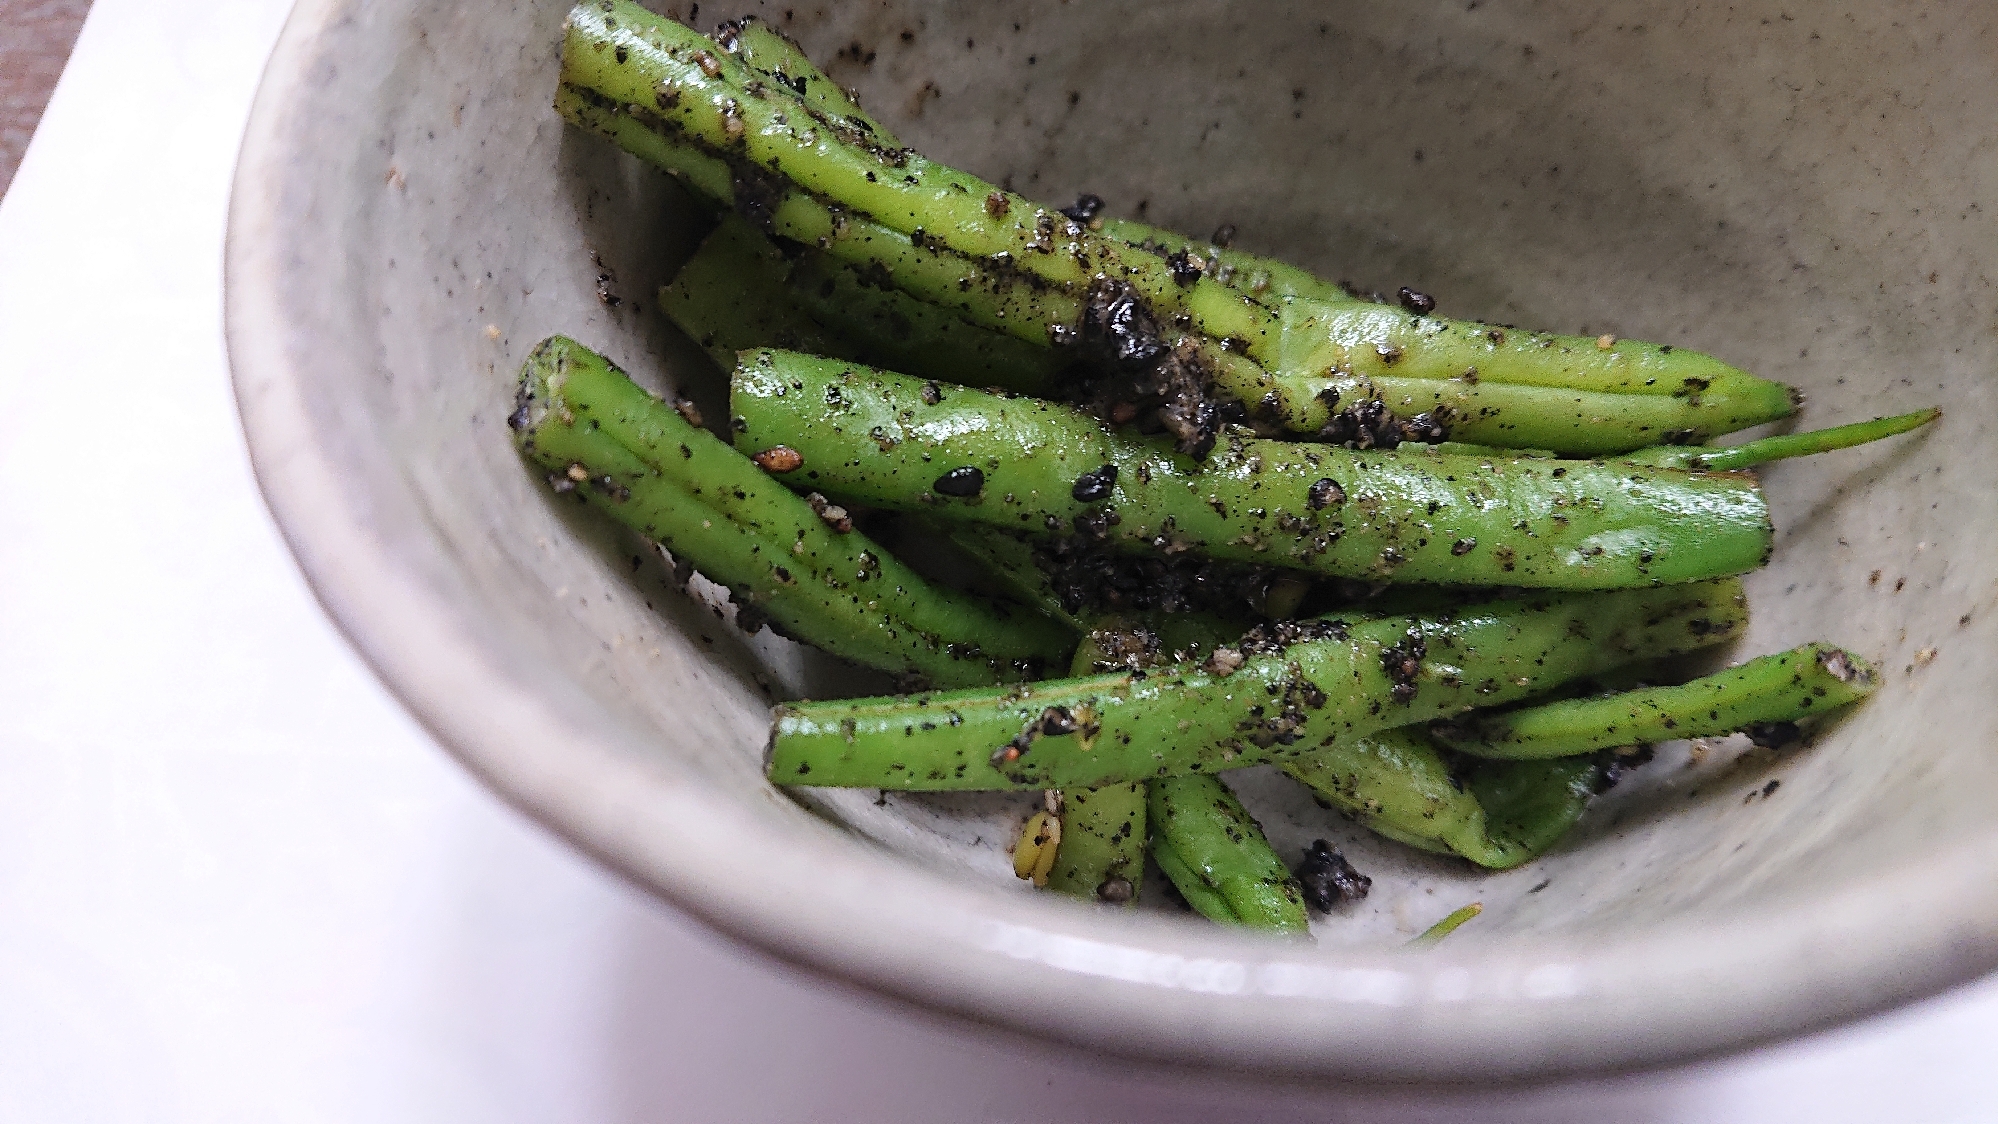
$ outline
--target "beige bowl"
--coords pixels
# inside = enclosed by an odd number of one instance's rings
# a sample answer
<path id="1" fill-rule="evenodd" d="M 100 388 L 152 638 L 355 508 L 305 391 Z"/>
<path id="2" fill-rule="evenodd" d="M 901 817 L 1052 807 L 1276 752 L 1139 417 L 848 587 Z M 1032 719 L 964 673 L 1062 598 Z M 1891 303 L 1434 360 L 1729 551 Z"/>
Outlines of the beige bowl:
<path id="1" fill-rule="evenodd" d="M 1037 1035 L 1179 1062 L 1369 1079 L 1469 1080 L 1651 1065 L 1821 1027 L 1946 987 L 1998 965 L 1998 789 L 1991 676 L 1996 488 L 1969 453 L 1990 439 L 1998 250 L 1993 8 L 1972 3 L 1786 14 L 1775 4 L 1302 5 L 1010 4 L 874 4 L 764 10 L 928 153 L 1046 199 L 1096 191 L 1117 211 L 1200 232 L 1233 222 L 1241 242 L 1374 287 L 1415 284 L 1456 315 L 1684 343 L 1807 388 L 1813 425 L 1942 403 L 1952 413 L 1927 435 L 1767 472 L 1781 527 L 1775 565 L 1749 580 L 1756 614 L 1744 655 L 1822 637 L 1858 649 L 1889 671 L 1881 695 L 1805 749 L 1774 757 L 1735 742 L 1679 747 L 1604 800 L 1560 851 L 1521 871 L 1492 876 L 1378 843 L 1264 776 L 1241 780 L 1281 849 L 1331 838 L 1377 880 L 1364 908 L 1319 922 L 1315 946 L 1236 935 L 1163 909 L 1123 917 L 1025 891 L 1001 851 L 1027 800 L 782 793 L 758 769 L 770 699 L 865 688 L 865 680 L 767 635 L 745 639 L 636 544 L 556 503 L 513 452 L 504 423 L 521 357 L 545 333 L 570 334 L 722 411 L 718 377 L 654 312 L 651 295 L 700 233 L 698 214 L 665 178 L 560 123 L 549 109 L 564 3 L 302 0 L 270 65 L 241 154 L 228 243 L 228 341 L 258 478 L 303 568 L 332 616 L 428 729 L 507 799 L 622 872 L 734 936 L 865 986 Z M 1403 951 L 1407 935 L 1471 899 L 1486 913 L 1432 953 Z"/>

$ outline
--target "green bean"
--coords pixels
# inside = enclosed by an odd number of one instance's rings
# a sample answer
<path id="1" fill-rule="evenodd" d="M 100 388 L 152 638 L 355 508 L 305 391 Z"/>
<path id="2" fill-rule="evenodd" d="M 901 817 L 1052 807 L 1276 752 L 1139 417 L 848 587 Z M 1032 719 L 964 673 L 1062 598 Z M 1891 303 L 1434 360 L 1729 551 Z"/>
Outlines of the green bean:
<path id="1" fill-rule="evenodd" d="M 1310 433 L 1331 422 L 1333 405 L 1379 400 L 1402 418 L 1425 416 L 1442 419 L 1449 434 L 1458 440 L 1505 448 L 1552 449 L 1567 457 L 1614 456 L 1635 448 L 1673 442 L 1696 441 L 1787 416 L 1793 409 L 1762 408 L 1759 402 L 1774 401 L 1777 395 L 1721 393 L 1683 397 L 1447 377 L 1392 377 L 1321 373 L 1313 374 L 1281 373 L 1272 380 L 1271 400 L 1262 412 L 1280 418 L 1292 431 Z M 1368 305 L 1365 315 L 1373 317 L 1381 306 Z"/>
<path id="2" fill-rule="evenodd" d="M 1034 559 L 1034 546 L 1023 538 L 985 526 L 961 524 L 957 525 L 931 525 L 933 529 L 975 560 L 993 582 L 1009 596 L 1085 634 L 1085 642 L 1078 652 L 1078 659 L 1090 648 L 1086 636 L 1089 626 L 1082 617 L 1068 610 L 1053 589 L 1046 574 Z"/>
<path id="3" fill-rule="evenodd" d="M 734 367 L 737 352 L 758 346 L 776 346 L 828 356 L 866 360 L 915 376 L 1030 393 L 1045 391 L 1063 361 L 1056 353 L 978 327 L 896 290 L 866 284 L 855 270 L 816 250 L 798 247 L 788 254 L 738 216 L 727 214 L 660 296 L 662 310 L 727 369 Z"/>
<path id="4" fill-rule="evenodd" d="M 949 306 L 1038 344 L 1079 328 L 1081 303 L 1107 277 L 1136 294 L 1161 323 L 1184 319 L 1207 343 L 1201 350 L 1218 385 L 1248 404 L 1270 407 L 1292 429 L 1314 429 L 1323 422 L 1322 375 L 1460 380 L 1468 373 L 1484 381 L 1679 397 L 1699 415 L 1675 430 L 1688 440 L 1784 416 L 1794 408 L 1788 391 L 1696 353 L 1634 344 L 1601 347 L 1586 341 L 1403 314 L 1371 303 L 1286 299 L 1279 309 L 1157 254 L 1145 252 L 969 175 L 944 167 L 818 110 L 686 29 L 620 0 L 607 7 L 588 3 L 572 11 L 563 62 L 564 97 L 725 161 L 733 184 L 758 183 L 752 203 L 786 236 L 844 255 L 831 241 L 851 218 L 869 219 L 921 247 L 956 254 L 960 297 Z M 1622 417 L 1615 411 L 1589 414 L 1571 435 L 1590 444 L 1572 452 L 1603 453 Z M 941 296 L 940 277 L 919 283 L 891 268 L 896 283 L 920 295 Z M 607 131 L 643 155 L 659 148 L 612 121 Z M 1623 450 L 1656 442 L 1663 433 L 1645 426 L 1623 436 Z M 976 277 L 963 275 L 964 259 L 1004 265 L 975 267 Z M 1493 426 L 1479 440 L 1503 440 L 1503 427 Z"/>
<path id="5" fill-rule="evenodd" d="M 1152 859 L 1194 911 L 1207 918 L 1223 924 L 1236 924 L 1236 915 L 1232 905 L 1194 869 L 1170 847 L 1152 845 L 1150 852 Z"/>
<path id="6" fill-rule="evenodd" d="M 1699 352 L 1640 342 L 1565 336 L 1412 313 L 1404 309 L 1362 301 L 1333 306 L 1293 300 L 1285 305 L 1287 356 L 1276 366 L 1287 372 L 1334 371 L 1338 378 L 1370 380 L 1379 386 L 1378 397 L 1392 405 L 1429 387 L 1445 390 L 1500 385 L 1678 401 L 1688 409 L 1686 430 L 1720 434 L 1794 413 L 1794 392 L 1785 386 L 1754 377 Z M 1624 447 L 1664 443 L 1663 433 Z M 1435 405 L 1418 397 L 1410 406 L 1426 410 Z"/>
<path id="7" fill-rule="evenodd" d="M 1435 724 L 1430 735 L 1456 750 L 1482 758 L 1537 759 L 1572 756 L 1606 748 L 1726 734 L 1766 722 L 1790 722 L 1855 702 L 1871 693 L 1877 682 L 1872 668 L 1853 654 L 1826 644 L 1813 644 L 1754 659 L 1735 667 L 1679 685 L 1629 691 L 1593 698 L 1573 699 Z"/>
<path id="8" fill-rule="evenodd" d="M 1615 464 L 1374 452 L 1261 440 L 1230 440 L 1199 466 L 1161 441 L 1128 437 L 1068 406 L 964 390 L 941 395 L 918 381 L 841 362 L 768 351 L 745 355 L 731 386 L 738 446 L 750 451 L 782 443 L 800 451 L 806 466 L 788 480 L 847 500 L 925 513 L 938 521 L 979 523 L 1036 533 L 1093 519 L 1112 543 L 1130 551 L 1195 549 L 1215 558 L 1293 567 L 1321 574 L 1377 580 L 1589 589 L 1696 580 L 1757 569 L 1773 539 L 1762 494 L 1750 478 Z M 1110 482 L 1107 504 L 1083 488 L 1085 474 Z"/>
<path id="9" fill-rule="evenodd" d="M 1077 788 L 1311 758 L 1340 740 L 1528 697 L 1607 666 L 1702 648 L 1733 637 L 1743 621 L 1739 582 L 1724 581 L 1590 595 L 1534 596 L 1426 615 L 1355 622 L 1307 621 L 1220 661 L 1220 652 L 1200 667 L 1182 664 L 1142 677 L 1127 673 L 1047 681 L 1003 691 L 971 690 L 917 696 L 793 704 L 777 708 L 766 765 L 773 782 L 920 790 Z"/>
<path id="10" fill-rule="evenodd" d="M 800 251 L 789 280 L 792 299 L 820 323 L 837 326 L 871 362 L 906 374 L 977 387 L 996 387 L 1024 394 L 1047 394 L 1055 387 L 1059 373 L 1069 364 L 1066 355 L 973 324 L 940 307 L 921 301 L 899 290 L 869 283 L 862 272 L 826 253 L 807 248 Z"/>
<path id="11" fill-rule="evenodd" d="M 1777 435 L 1729 447 L 1691 446 L 1670 446 L 1641 450 L 1620 457 L 1624 462 L 1705 471 L 1737 471 L 1774 461 L 1853 447 L 1914 430 L 1941 418 L 1942 411 L 1936 407 L 1909 413 L 1803 433 Z"/>
<path id="12" fill-rule="evenodd" d="M 1074 223 L 1063 217 L 900 149 L 877 144 L 863 132 L 816 113 L 785 89 L 758 82 L 751 71 L 706 38 L 623 0 L 609 0 L 611 7 L 589 2 L 572 10 L 564 46 L 562 85 L 569 98 L 623 117 L 666 142 L 671 140 L 723 159 L 736 183 L 781 176 L 763 195 L 780 234 L 811 244 L 853 218 L 868 219 L 920 247 L 926 243 L 975 260 L 1006 252 L 1008 266 L 994 271 L 979 304 L 1002 292 L 1026 309 L 1047 308 L 1030 276 L 1058 285 L 1087 284 L 1095 268 L 1112 269 L 1114 250 L 1087 269 L 1055 247 L 1053 240 Z M 1078 291 L 1054 316 L 1014 316 L 1008 327 L 1029 341 L 1046 342 L 1052 325 L 1073 323 L 1080 308 Z M 1151 255 L 1132 254 L 1150 286 L 1164 293 L 1176 287 L 1167 264 Z M 986 214 L 987 199 L 995 196 L 1017 214 L 995 221 Z M 942 205 L 921 215 L 907 203 L 920 197 Z M 944 228 L 955 220 L 974 220 L 962 238 Z M 618 142 L 642 140 L 621 129 Z M 801 191 L 783 191 L 783 178 L 795 183 Z M 1222 292 L 1222 304 L 1241 303 Z"/>
<path id="13" fill-rule="evenodd" d="M 1045 664 L 1066 659 L 1073 641 L 1065 627 L 1032 613 L 1010 613 L 927 583 L 860 533 L 839 533 L 802 501 L 712 435 L 688 423 L 676 410 L 652 398 L 606 360 L 562 336 L 539 344 L 523 368 L 519 405 L 511 420 L 523 452 L 555 473 L 560 485 L 673 551 L 786 632 L 852 661 L 949 685 L 991 683 L 1027 676 Z"/>
<path id="14" fill-rule="evenodd" d="M 1284 764 L 1284 772 L 1377 834 L 1422 850 L 1456 855 L 1491 869 L 1510 869 L 1537 856 L 1559 839 L 1584 811 L 1598 771 L 1589 759 L 1480 764 L 1458 777 L 1418 729 L 1405 727 L 1336 741 L 1305 759 Z"/>
<path id="15" fill-rule="evenodd" d="M 1796 396 L 1782 385 L 1755 378 L 1704 355 L 1667 346 L 1554 335 L 1394 309 L 1354 295 L 1295 266 L 1126 220 L 1101 220 L 1105 234 L 1155 254 L 1192 254 L 1210 276 L 1285 309 L 1286 330 L 1315 354 L 1274 365 L 1273 397 L 1259 404 L 1295 431 L 1311 432 L 1329 421 L 1333 402 L 1381 401 L 1403 419 L 1425 413 L 1448 418 L 1450 432 L 1463 440 L 1508 447 L 1557 446 L 1570 456 L 1613 455 L 1647 443 L 1696 440 L 1790 415 Z"/>
<path id="16" fill-rule="evenodd" d="M 772 79 L 795 94 L 804 103 L 829 118 L 845 123 L 871 136 L 876 143 L 891 148 L 900 147 L 900 142 L 874 118 L 867 114 L 849 92 L 839 87 L 812 63 L 797 43 L 753 14 L 723 25 L 714 37 L 718 45 L 741 59 L 750 70 Z"/>
<path id="17" fill-rule="evenodd" d="M 862 352 L 838 333 L 828 329 L 811 316 L 786 286 L 791 266 L 776 247 L 738 217 L 726 215 L 658 297 L 660 309 L 725 370 L 733 369 L 739 351 L 758 347 L 777 346 L 828 356 L 860 359 Z"/>
<path id="18" fill-rule="evenodd" d="M 1850 448 L 1912 431 L 1941 418 L 1941 409 L 1928 409 L 1823 429 L 1768 437 L 1733 446 L 1691 445 L 1659 445 L 1618 454 L 1613 459 L 1620 463 L 1703 472 L 1741 471 L 1774 461 Z M 1540 459 L 1563 459 L 1552 450 L 1446 441 L 1428 447 L 1435 453 L 1483 457 L 1530 457 Z"/>
<path id="19" fill-rule="evenodd" d="M 1211 920 L 1279 932 L 1308 932 L 1309 927 L 1300 890 L 1290 872 L 1270 846 L 1261 828 L 1225 784 L 1211 776 L 1189 776 L 1150 781 L 1145 787 L 1152 854 L 1189 903 Z"/>
<path id="20" fill-rule="evenodd" d="M 878 224 L 827 212 L 826 230 L 788 230 L 793 238 L 811 234 L 834 254 L 805 254 L 799 261 L 799 292 L 820 297 L 810 306 L 822 322 L 839 323 L 858 335 L 844 320 L 859 315 L 881 323 L 881 350 L 908 330 L 897 322 L 907 318 L 937 336 L 951 334 L 951 323 L 974 323 L 982 317 L 940 319 L 936 312 L 957 302 L 965 280 L 979 281 L 980 267 L 966 258 L 939 255 Z M 714 41 L 749 67 L 792 93 L 820 119 L 856 129 L 878 148 L 902 148 L 899 140 L 813 64 L 797 44 L 753 15 L 724 25 Z M 890 356 L 880 360 L 885 367 L 971 385 L 996 385 L 1035 394 L 1068 358 L 1010 335 L 982 331 L 974 336 L 1004 364 L 998 377 L 960 368 L 964 361 L 955 354 L 933 363 Z M 893 266 L 898 280 L 912 280 L 925 300 L 885 301 L 885 295 L 904 295 L 860 280 L 852 266 Z M 1007 328 L 1002 308 L 1000 316 L 983 321 L 987 327 Z M 790 202 L 797 217 L 810 209 L 801 202 Z M 877 255 L 877 245 L 892 249 Z M 864 334 L 862 343 L 876 343 Z"/>
<path id="21" fill-rule="evenodd" d="M 1101 787 L 1065 790 L 1062 797 L 1061 833 L 1046 889 L 1082 899 L 1127 907 L 1135 906 L 1142 883 L 1146 835 L 1146 798 L 1144 782 L 1131 782 Z"/>
<path id="22" fill-rule="evenodd" d="M 652 116 L 640 106 L 625 106 L 589 89 L 565 81 L 558 86 L 553 105 L 558 114 L 576 126 L 604 137 L 633 155 L 669 173 L 702 198 L 723 207 L 732 206 L 734 173 L 727 162 L 678 141 L 671 134 L 654 127 Z"/>
<path id="23" fill-rule="evenodd" d="M 795 42 L 752 16 L 728 25 L 715 37 L 718 44 L 743 60 L 750 70 L 776 81 L 821 117 L 850 125 L 868 135 L 874 143 L 891 149 L 903 147 L 898 139 L 812 63 Z M 1260 289 L 1294 296 L 1307 291 L 1333 299 L 1347 299 L 1343 291 L 1285 263 L 1209 246 L 1202 251 L 1210 260 L 1242 272 L 1242 285 L 1252 284 L 1255 275 L 1264 279 Z M 1107 229 L 1109 236 L 1162 257 L 1191 244 L 1189 240 L 1137 223 L 1110 219 L 1110 228 L 1092 222 L 1092 228 Z M 933 285 L 921 287 L 927 298 L 950 304 L 951 292 Z M 999 385 L 1022 389 L 1012 382 L 990 383 L 969 377 L 950 380 L 974 386 Z M 970 259 L 959 259 L 967 277 L 975 277 L 978 266 Z M 974 285 L 980 289 L 997 278 L 976 278 Z M 1057 306 L 1064 317 L 1077 311 L 1067 304 Z M 911 369 L 891 362 L 882 364 L 911 374 Z M 878 264 L 872 256 L 859 259 L 869 264 Z M 890 234 L 883 229 L 871 232 L 878 236 Z"/>
<path id="24" fill-rule="evenodd" d="M 1256 297 L 1299 297 L 1334 304 L 1358 301 L 1336 285 L 1288 263 L 1191 238 L 1162 228 L 1130 220 L 1103 219 L 1100 228 L 1106 236 L 1159 255 L 1191 254 L 1201 259 L 1208 275 Z"/>

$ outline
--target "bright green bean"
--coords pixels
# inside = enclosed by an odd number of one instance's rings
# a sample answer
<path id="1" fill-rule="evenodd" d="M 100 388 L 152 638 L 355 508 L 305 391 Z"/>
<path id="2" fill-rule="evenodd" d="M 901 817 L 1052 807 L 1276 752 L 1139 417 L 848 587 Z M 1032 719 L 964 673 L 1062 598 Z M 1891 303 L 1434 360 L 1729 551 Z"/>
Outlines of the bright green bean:
<path id="1" fill-rule="evenodd" d="M 1152 853 L 1160 858 L 1160 866 L 1191 905 L 1215 921 L 1278 932 L 1308 933 L 1309 926 L 1301 893 L 1294 878 L 1270 846 L 1261 829 L 1228 787 L 1215 777 L 1197 775 L 1150 781 L 1145 787 Z"/>
<path id="2" fill-rule="evenodd" d="M 788 281 L 793 300 L 820 323 L 831 325 L 852 341 L 871 362 L 906 374 L 975 387 L 996 387 L 1023 394 L 1048 394 L 1069 360 L 1061 353 L 977 326 L 945 309 L 919 300 L 895 288 L 869 283 L 862 271 L 814 248 L 801 249 Z"/>
<path id="3" fill-rule="evenodd" d="M 1592 698 L 1564 700 L 1516 710 L 1474 715 L 1434 725 L 1430 735 L 1454 749 L 1480 757 L 1506 759 L 1545 759 L 1585 754 L 1600 749 L 1730 733 L 1759 723 L 1796 721 L 1860 700 L 1873 691 L 1877 679 L 1870 665 L 1848 652 L 1827 644 L 1814 644 L 1754 659 L 1735 667 L 1679 685 L 1636 690 Z"/>
<path id="4" fill-rule="evenodd" d="M 1152 846 L 1150 850 L 1151 857 L 1193 910 L 1202 916 L 1223 924 L 1237 924 L 1233 905 L 1172 849 L 1166 846 Z"/>
<path id="5" fill-rule="evenodd" d="M 1597 770 L 1589 759 L 1480 764 L 1461 777 L 1454 775 L 1432 744 L 1415 729 L 1403 728 L 1340 740 L 1305 759 L 1285 764 L 1284 772 L 1377 834 L 1426 851 L 1454 854 L 1491 869 L 1511 869 L 1545 852 L 1579 817 L 1590 797 Z"/>
<path id="6" fill-rule="evenodd" d="M 935 520 L 979 523 L 1036 533 L 1115 512 L 1104 533 L 1126 550 L 1195 549 L 1215 558 L 1293 567 L 1327 575 L 1377 580 L 1588 589 L 1689 581 L 1754 570 L 1765 561 L 1772 537 L 1762 493 L 1750 478 L 1613 464 L 1375 452 L 1261 440 L 1230 440 L 1198 465 L 1163 442 L 1129 437 L 1071 407 L 962 389 L 940 396 L 917 380 L 836 361 L 768 351 L 745 355 L 731 386 L 737 444 L 747 452 L 782 443 L 805 456 L 794 485 L 872 505 L 922 511 Z M 1106 500 L 1081 499 L 1083 476 L 1108 465 L 1116 474 Z"/>
<path id="7" fill-rule="evenodd" d="M 737 216 L 725 216 L 659 296 L 659 308 L 726 371 L 734 368 L 739 351 L 759 347 L 778 346 L 828 356 L 859 359 L 863 352 L 835 331 L 829 330 L 812 317 L 786 286 L 791 266 L 776 247 Z"/>
<path id="8" fill-rule="evenodd" d="M 1336 285 L 1288 263 L 1221 246 L 1136 221 L 1104 218 L 1100 229 L 1107 236 L 1156 254 L 1191 253 L 1202 260 L 1210 277 L 1260 298 L 1300 297 L 1335 305 L 1357 300 Z"/>
<path id="9" fill-rule="evenodd" d="M 867 114 L 855 100 L 814 65 L 798 44 L 763 20 L 752 15 L 724 24 L 714 38 L 719 46 L 740 58 L 749 69 L 773 80 L 796 95 L 805 104 L 833 122 L 849 125 L 870 137 L 874 143 L 890 148 L 900 147 L 900 142 L 874 118 Z"/>
<path id="10" fill-rule="evenodd" d="M 795 42 L 753 16 L 725 26 L 715 39 L 719 45 L 742 58 L 749 68 L 780 83 L 825 117 L 861 128 L 882 146 L 901 147 L 901 142 L 811 62 Z M 1336 285 L 1286 263 L 1191 238 L 1139 222 L 1104 218 L 1091 225 L 1107 236 L 1163 257 L 1176 252 L 1193 252 L 1209 263 L 1208 274 L 1254 295 L 1303 296 L 1334 302 L 1356 300 Z"/>
<path id="11" fill-rule="evenodd" d="M 565 82 L 558 86 L 553 105 L 559 115 L 581 128 L 601 135 L 635 156 L 669 173 L 706 201 L 726 207 L 732 205 L 734 173 L 727 162 L 682 143 L 669 134 L 652 127 L 651 119 L 641 108 L 621 105 L 591 90 Z"/>
<path id="12" fill-rule="evenodd" d="M 511 421 L 522 449 L 577 495 L 673 551 L 792 635 L 859 663 L 950 685 L 989 683 L 1029 676 L 1050 663 L 1065 662 L 1073 642 L 1067 629 L 1036 614 L 1006 611 L 929 584 L 858 532 L 838 533 L 798 498 L 708 432 L 690 424 L 673 408 L 652 398 L 605 359 L 560 336 L 539 344 L 523 368 L 519 406 Z"/>
<path id="13" fill-rule="evenodd" d="M 1310 758 L 1340 740 L 1532 696 L 1611 665 L 1706 647 L 1735 636 L 1744 618 L 1739 582 L 1725 581 L 1587 595 L 1535 596 L 1426 615 L 1355 622 L 1320 621 L 1272 637 L 1267 647 L 1242 649 L 1240 664 L 1176 665 L 1141 678 L 1129 673 L 1046 681 L 1018 688 L 787 705 L 777 709 L 766 765 L 775 783 L 926 790 L 1077 788 Z"/>
<path id="14" fill-rule="evenodd" d="M 1135 906 L 1143 880 L 1146 834 L 1146 798 L 1144 782 L 1130 782 L 1102 787 L 1065 790 L 1062 797 L 1061 833 L 1047 888 L 1073 897 L 1128 907 Z"/>
<path id="15" fill-rule="evenodd" d="M 770 346 L 876 363 L 914 376 L 1029 393 L 1045 392 L 1063 362 L 1055 352 L 983 329 L 897 290 L 866 284 L 853 269 L 812 248 L 797 248 L 787 253 L 741 218 L 727 214 L 671 283 L 660 293 L 661 307 L 677 325 L 729 370 L 742 349 Z"/>
<path id="16" fill-rule="evenodd" d="M 1723 394 L 1681 397 L 1463 378 L 1366 376 L 1346 374 L 1292 374 L 1287 371 L 1274 379 L 1273 399 L 1264 412 L 1281 418 L 1293 431 L 1314 432 L 1331 419 L 1331 405 L 1379 400 L 1404 419 L 1425 413 L 1445 420 L 1449 434 L 1457 440 L 1505 448 L 1557 450 L 1567 457 L 1615 456 L 1634 448 L 1674 442 L 1696 441 L 1789 415 L 1791 409 L 1764 409 L 1756 404 L 1776 397 L 1755 392 L 1749 403 Z M 1383 306 L 1366 304 L 1368 317 Z"/>

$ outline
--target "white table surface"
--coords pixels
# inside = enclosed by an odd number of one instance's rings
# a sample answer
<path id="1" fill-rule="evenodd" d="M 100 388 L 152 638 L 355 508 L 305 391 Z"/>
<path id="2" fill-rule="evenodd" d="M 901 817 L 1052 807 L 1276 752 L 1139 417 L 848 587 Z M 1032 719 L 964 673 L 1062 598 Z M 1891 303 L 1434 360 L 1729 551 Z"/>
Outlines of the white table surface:
<path id="1" fill-rule="evenodd" d="M 1279 1088 L 1140 1070 L 909 1012 L 746 953 L 599 870 L 483 792 L 400 710 L 330 627 L 298 576 L 255 491 L 237 429 L 220 332 L 221 247 L 230 170 L 255 83 L 287 9 L 285 0 L 99 0 L 0 216 L 0 876 L 0 1121 L 403 1122 L 785 1121 L 1148 1122 L 1211 1120 L 1663 1122 L 1971 1122 L 1998 1118 L 1998 980 L 1816 1039 L 1685 1070 L 1553 1088 L 1442 1093 Z"/>

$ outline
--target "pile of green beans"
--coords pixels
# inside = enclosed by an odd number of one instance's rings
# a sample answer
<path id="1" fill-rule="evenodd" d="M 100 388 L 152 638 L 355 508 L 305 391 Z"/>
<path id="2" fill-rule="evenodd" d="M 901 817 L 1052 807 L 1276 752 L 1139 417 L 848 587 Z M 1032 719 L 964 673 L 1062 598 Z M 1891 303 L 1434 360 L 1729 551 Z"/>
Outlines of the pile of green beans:
<path id="1" fill-rule="evenodd" d="M 864 116 L 796 90 L 828 92 L 832 84 L 807 73 L 796 51 L 759 70 L 754 36 L 724 35 L 742 54 L 624 0 L 578 5 L 569 18 L 556 106 L 567 117 L 675 174 L 712 201 L 752 216 L 771 233 L 888 277 L 897 288 L 984 326 L 1044 347 L 1085 336 L 1084 314 L 1107 283 L 1143 303 L 1160 323 L 1183 320 L 1192 327 L 1179 335 L 1217 391 L 1294 432 L 1314 433 L 1327 424 L 1334 403 L 1368 399 L 1412 418 L 1447 406 L 1461 438 L 1487 444 L 1544 448 L 1585 456 L 1702 439 L 1790 415 L 1794 393 L 1697 352 L 1636 342 L 1557 336 L 1447 319 L 1286 285 L 1282 293 L 1234 284 L 1241 264 L 1190 256 L 1185 246 L 1164 254 L 1157 238 L 1137 242 L 1027 199 L 903 148 Z"/>
<path id="2" fill-rule="evenodd" d="M 1283 261 L 1103 214 L 1094 196 L 1056 210 L 910 150 L 769 25 L 746 17 L 707 37 L 623 0 L 589 0 L 568 16 L 555 107 L 565 118 L 674 175 L 716 210 L 715 228 L 659 295 L 659 309 L 731 375 L 726 441 L 571 339 L 551 337 L 526 361 L 511 422 L 520 450 L 558 496 L 597 508 L 728 590 L 739 618 L 894 677 L 899 694 L 776 706 L 764 766 L 775 784 L 1039 794 L 1014 850 L 1014 871 L 1038 888 L 1115 909 L 1135 906 L 1149 878 L 1216 923 L 1307 935 L 1334 872 L 1346 901 L 1370 885 L 1322 842 L 1295 874 L 1222 774 L 1269 764 L 1352 821 L 1395 843 L 1503 871 L 1555 847 L 1609 777 L 1605 763 L 1656 742 L 1807 724 L 1867 696 L 1877 676 L 1856 654 L 1819 642 L 1664 686 L 1633 686 L 1634 669 L 1738 640 L 1748 620 L 1740 576 L 1767 563 L 1775 535 L 1755 466 L 1876 441 L 1934 422 L 1933 410 L 1718 447 L 1705 441 L 1792 414 L 1792 391 L 1687 349 L 1443 319 L 1419 293 L 1395 306 L 1360 297 Z M 1197 591 L 1225 569 L 1253 595 L 1164 602 L 1144 575 Z M 1429 944 L 1478 913 L 1474 902 L 1416 939 Z M 897 557 L 889 543 L 925 543 L 942 557 Z M 1581 695 L 1592 680 L 1628 688 Z"/>

